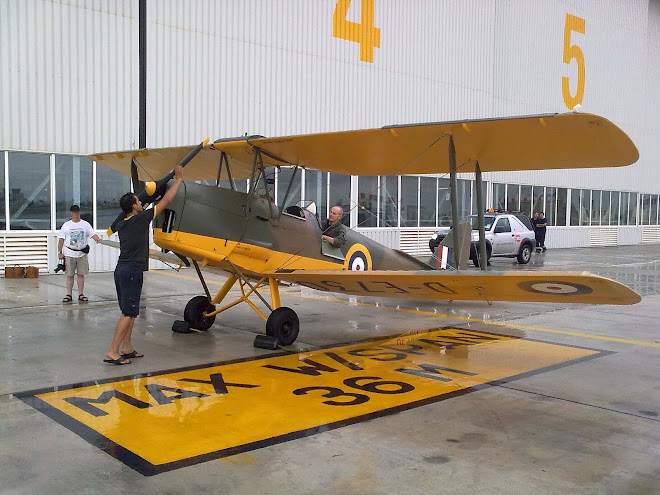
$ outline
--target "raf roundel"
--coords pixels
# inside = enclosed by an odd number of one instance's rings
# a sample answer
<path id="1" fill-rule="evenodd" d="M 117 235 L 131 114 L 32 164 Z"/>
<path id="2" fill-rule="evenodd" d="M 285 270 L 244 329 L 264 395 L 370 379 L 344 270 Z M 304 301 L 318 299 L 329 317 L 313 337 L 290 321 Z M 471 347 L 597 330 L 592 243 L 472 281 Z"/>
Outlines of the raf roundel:
<path id="1" fill-rule="evenodd" d="M 552 294 L 562 296 L 573 296 L 590 294 L 594 289 L 584 285 L 570 282 L 560 281 L 562 282 L 554 281 L 540 280 L 538 281 L 528 281 L 518 284 L 518 287 L 528 292 L 544 294 Z"/>
<path id="2" fill-rule="evenodd" d="M 373 268 L 371 256 L 367 248 L 361 244 L 354 244 L 349 250 L 346 255 L 345 269 L 352 271 L 359 271 L 372 270 Z"/>

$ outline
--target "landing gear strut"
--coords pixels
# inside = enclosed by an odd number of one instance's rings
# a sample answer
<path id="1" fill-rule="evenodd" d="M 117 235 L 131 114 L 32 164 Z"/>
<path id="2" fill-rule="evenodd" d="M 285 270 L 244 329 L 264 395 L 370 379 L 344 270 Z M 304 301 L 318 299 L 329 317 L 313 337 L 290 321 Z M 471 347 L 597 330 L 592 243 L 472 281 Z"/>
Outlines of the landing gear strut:
<path id="1" fill-rule="evenodd" d="M 173 326 L 173 331 L 181 333 L 189 333 L 193 330 L 206 331 L 213 325 L 216 315 L 242 302 L 247 303 L 266 323 L 266 335 L 257 335 L 253 343 L 257 347 L 271 349 L 276 349 L 280 346 L 291 345 L 297 338 L 299 331 L 299 320 L 297 314 L 290 308 L 281 306 L 280 302 L 278 281 L 270 277 L 263 277 L 254 285 L 235 265 L 231 264 L 233 271 L 225 283 L 215 296 L 211 297 L 210 293 L 197 263 L 194 259 L 194 266 L 207 296 L 195 296 L 187 304 L 184 313 L 184 322 L 178 321 Z M 236 300 L 216 310 L 216 305 L 222 302 L 236 282 L 239 282 L 242 296 Z M 256 295 L 268 309 L 271 314 L 267 317 L 249 298 L 252 294 Z M 271 299 L 270 305 L 257 289 L 264 287 L 268 283 Z"/>

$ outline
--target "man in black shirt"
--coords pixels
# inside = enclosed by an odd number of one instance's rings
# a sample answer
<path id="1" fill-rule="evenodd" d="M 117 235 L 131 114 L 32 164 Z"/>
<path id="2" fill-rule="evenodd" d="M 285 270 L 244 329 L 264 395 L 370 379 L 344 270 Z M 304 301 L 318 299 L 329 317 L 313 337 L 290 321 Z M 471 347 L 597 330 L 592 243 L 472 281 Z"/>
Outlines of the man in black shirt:
<path id="1" fill-rule="evenodd" d="M 536 252 L 546 251 L 545 242 L 546 230 L 547 224 L 547 220 L 544 216 L 544 212 L 539 212 L 534 214 L 534 218 L 532 222 L 534 226 L 536 242 Z"/>
<path id="2" fill-rule="evenodd" d="M 143 281 L 143 272 L 148 270 L 149 232 L 151 221 L 169 205 L 174 197 L 183 179 L 183 167 L 176 166 L 174 182 L 158 204 L 151 209 L 143 210 L 142 205 L 135 194 L 127 193 L 120 199 L 120 205 L 126 216 L 117 226 L 120 243 L 120 254 L 114 276 L 119 305 L 122 313 L 116 327 L 114 336 L 104 362 L 120 365 L 130 364 L 129 358 L 143 357 L 143 354 L 137 352 L 132 346 L 131 337 L 134 322 L 139 313 L 139 305 Z"/>

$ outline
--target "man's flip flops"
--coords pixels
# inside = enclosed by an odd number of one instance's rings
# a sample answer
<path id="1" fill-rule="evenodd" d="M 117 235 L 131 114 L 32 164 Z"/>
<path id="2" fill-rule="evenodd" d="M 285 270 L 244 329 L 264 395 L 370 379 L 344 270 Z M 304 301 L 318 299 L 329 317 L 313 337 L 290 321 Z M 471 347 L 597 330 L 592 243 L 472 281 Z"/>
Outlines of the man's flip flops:
<path id="1" fill-rule="evenodd" d="M 118 365 L 125 365 L 130 364 L 130 361 L 123 357 L 122 357 L 116 359 L 112 359 L 108 358 L 103 360 L 106 364 L 107 363 Z"/>
<path id="2" fill-rule="evenodd" d="M 130 353 L 126 354 L 122 354 L 121 357 L 122 359 L 126 359 L 139 358 L 144 357 L 144 354 L 138 352 L 134 350 Z"/>

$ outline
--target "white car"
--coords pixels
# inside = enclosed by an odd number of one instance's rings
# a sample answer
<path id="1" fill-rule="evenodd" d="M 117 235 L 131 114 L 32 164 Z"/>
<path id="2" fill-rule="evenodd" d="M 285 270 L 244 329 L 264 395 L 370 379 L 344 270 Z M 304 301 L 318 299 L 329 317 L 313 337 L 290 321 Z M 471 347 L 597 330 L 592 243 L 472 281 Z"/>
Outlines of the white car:
<path id="1" fill-rule="evenodd" d="M 516 257 L 520 265 L 529 263 L 535 244 L 535 234 L 529 217 L 523 214 L 495 213 L 486 213 L 485 218 L 485 228 L 486 248 L 488 260 L 491 256 L 502 257 Z M 479 238 L 478 221 L 476 214 L 469 217 L 472 228 L 472 239 L 470 253 L 470 258 L 475 266 L 479 266 L 478 250 L 477 246 Z M 429 241 L 429 247 L 433 253 L 451 229 L 447 227 L 438 230 Z"/>

